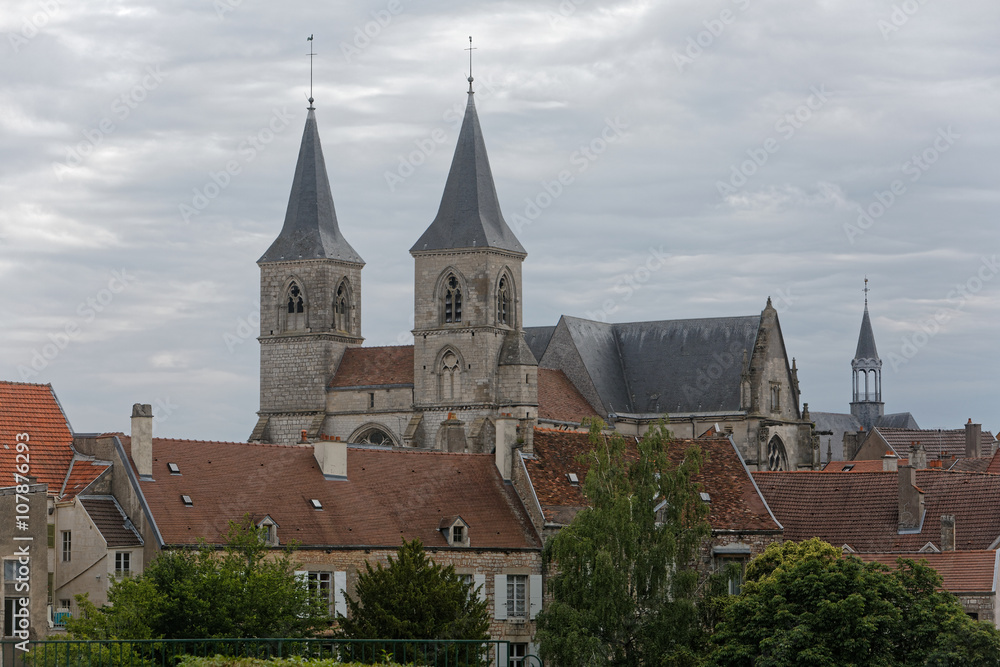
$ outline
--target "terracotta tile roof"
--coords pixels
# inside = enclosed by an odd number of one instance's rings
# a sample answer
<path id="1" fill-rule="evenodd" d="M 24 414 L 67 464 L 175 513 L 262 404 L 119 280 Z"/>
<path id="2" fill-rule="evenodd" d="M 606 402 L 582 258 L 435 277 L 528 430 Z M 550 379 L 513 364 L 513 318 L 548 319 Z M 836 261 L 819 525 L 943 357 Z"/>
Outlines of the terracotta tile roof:
<path id="1" fill-rule="evenodd" d="M 61 495 L 61 500 L 68 500 L 80 493 L 89 485 L 95 481 L 99 476 L 110 468 L 112 462 L 92 460 L 77 455 L 71 463 Z"/>
<path id="2" fill-rule="evenodd" d="M 1000 534 L 1000 476 L 929 469 L 916 471 L 917 485 L 924 493 L 925 515 L 921 533 L 898 535 L 898 472 L 845 473 L 801 471 L 787 472 L 754 472 L 753 477 L 778 520 L 785 528 L 784 538 L 795 541 L 818 537 L 839 547 L 846 544 L 860 552 L 916 552 L 930 541 L 940 547 L 940 515 L 955 514 L 956 520 L 957 548 L 961 550 L 988 549 Z"/>
<path id="3" fill-rule="evenodd" d="M 994 474 L 1000 474 L 1000 450 L 997 450 L 991 459 L 986 472 Z"/>
<path id="4" fill-rule="evenodd" d="M 448 543 L 438 529 L 441 518 L 458 514 L 467 522 L 472 548 L 541 548 L 541 544 L 513 487 L 502 481 L 492 455 L 390 450 L 348 446 L 347 454 L 348 481 L 325 480 L 310 447 L 210 442 L 153 438 L 153 481 L 139 482 L 159 530 L 166 544 L 191 544 L 201 537 L 215 544 L 226 531 L 229 519 L 237 520 L 247 513 L 259 520 L 268 515 L 279 525 L 278 536 L 282 545 L 295 539 L 303 545 L 397 547 L 403 539 L 420 538 L 428 547 L 445 547 Z M 166 464 L 177 463 L 181 474 L 171 476 Z M 180 496 L 190 496 L 193 506 L 185 507 Z M 312 509 L 311 499 L 319 500 L 323 510 Z M 120 436 L 130 452 L 130 438 Z"/>
<path id="5" fill-rule="evenodd" d="M 957 458 L 948 469 L 954 471 L 986 473 L 993 458 L 974 458 L 970 459 L 964 458 Z"/>
<path id="6" fill-rule="evenodd" d="M 938 553 L 907 554 L 891 553 L 864 553 L 852 554 L 867 562 L 878 561 L 895 570 L 897 558 L 904 557 L 918 562 L 923 560 L 940 574 L 943 580 L 943 589 L 953 593 L 995 592 L 995 583 L 997 559 L 997 552 L 988 550 L 973 550 L 971 551 L 954 551 Z"/>
<path id="7" fill-rule="evenodd" d="M 679 440 L 669 450 L 671 459 L 677 463 L 690 446 L 700 446 L 705 455 L 705 462 L 695 480 L 711 498 L 710 524 L 714 530 L 769 530 L 780 531 L 731 442 L 725 438 Z M 566 524 L 586 503 L 581 489 L 586 476 L 587 467 L 577 461 L 577 457 L 593 449 L 587 433 L 535 429 L 533 442 L 534 458 L 524 461 L 547 522 Z M 573 486 L 566 476 L 572 472 L 579 477 L 579 486 Z"/>
<path id="8" fill-rule="evenodd" d="M 139 546 L 142 542 L 137 532 L 115 499 L 111 496 L 81 496 L 80 501 L 105 540 L 109 548 Z"/>
<path id="9" fill-rule="evenodd" d="M 538 368 L 538 418 L 559 421 L 581 423 L 585 418 L 598 416 L 592 407 L 561 370 Z"/>
<path id="10" fill-rule="evenodd" d="M 837 461 L 828 462 L 823 468 L 822 472 L 852 472 L 856 473 L 865 472 L 879 472 L 883 471 L 883 461 L 879 459 L 877 460 Z M 908 458 L 897 459 L 897 466 L 908 465 Z"/>
<path id="11" fill-rule="evenodd" d="M 330 388 L 341 388 L 395 385 L 412 385 L 414 368 L 414 347 L 410 346 L 362 347 L 347 348 L 330 384 Z"/>
<path id="12" fill-rule="evenodd" d="M 888 444 L 894 448 L 898 454 L 908 454 L 911 443 L 918 442 L 923 445 L 929 459 L 950 456 L 965 457 L 965 429 L 903 429 L 875 427 L 878 432 Z M 980 439 L 980 456 L 989 458 L 993 454 L 994 436 L 988 431 L 982 431 Z"/>
<path id="13" fill-rule="evenodd" d="M 47 484 L 49 494 L 57 494 L 62 486 L 73 457 L 71 428 L 50 385 L 34 384 L 0 381 L 0 485 L 6 486 L 13 485 L 16 461 L 15 436 L 20 433 L 29 433 L 30 475 L 36 477 L 38 482 Z"/>

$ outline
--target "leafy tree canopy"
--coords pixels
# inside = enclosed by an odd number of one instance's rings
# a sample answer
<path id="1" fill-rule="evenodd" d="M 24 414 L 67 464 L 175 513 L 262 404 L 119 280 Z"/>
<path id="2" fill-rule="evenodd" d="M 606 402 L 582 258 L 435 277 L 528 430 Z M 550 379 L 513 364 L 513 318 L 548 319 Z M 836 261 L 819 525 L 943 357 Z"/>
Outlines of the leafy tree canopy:
<path id="1" fill-rule="evenodd" d="M 600 422 L 592 424 L 591 439 L 594 448 L 581 463 L 590 467 L 582 489 L 589 505 L 545 545 L 544 559 L 558 570 L 548 581 L 553 600 L 538 618 L 538 638 L 543 659 L 555 666 L 694 664 L 705 638 L 695 600 L 699 575 L 693 567 L 700 541 L 708 535 L 707 509 L 693 480 L 703 460 L 699 448 L 689 449 L 674 465 L 667 456 L 672 437 L 663 425 L 650 429 L 635 447 L 618 435 L 602 436 Z"/>
<path id="2" fill-rule="evenodd" d="M 748 565 L 743 593 L 727 606 L 724 621 L 717 626 L 714 641 L 717 647 L 712 657 L 714 665 L 764 667 L 866 665 L 1000 665 L 1000 634 L 992 624 L 970 620 L 953 594 L 940 590 L 941 576 L 924 564 L 900 558 L 894 571 L 878 563 L 865 563 L 855 557 L 842 557 L 836 548 L 815 538 L 801 543 L 772 544 Z"/>
<path id="3" fill-rule="evenodd" d="M 274 557 L 249 516 L 239 522 L 230 522 L 225 549 L 220 553 L 204 544 L 195 549 L 163 551 L 138 576 L 121 579 L 113 583 L 108 594 L 109 604 L 98 608 L 84 596 L 77 596 L 82 614 L 68 623 L 68 630 L 77 638 L 103 639 L 303 637 L 328 626 L 330 618 L 328 606 L 307 588 L 306 583 L 296 579 L 290 550 Z"/>
<path id="4" fill-rule="evenodd" d="M 443 567 L 428 557 L 419 539 L 402 543 L 395 560 L 390 555 L 388 565 L 366 563 L 366 571 L 358 576 L 355 597 L 347 596 L 348 616 L 339 618 L 341 637 L 354 639 L 454 639 L 487 640 L 490 619 L 487 602 L 480 599 L 472 584 L 462 580 L 451 565 Z"/>

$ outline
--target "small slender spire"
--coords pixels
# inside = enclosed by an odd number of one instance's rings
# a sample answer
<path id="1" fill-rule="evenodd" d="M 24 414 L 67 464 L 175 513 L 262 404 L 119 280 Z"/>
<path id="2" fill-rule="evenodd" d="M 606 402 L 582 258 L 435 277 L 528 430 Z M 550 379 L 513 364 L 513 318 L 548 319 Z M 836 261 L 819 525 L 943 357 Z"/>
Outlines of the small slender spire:
<path id="1" fill-rule="evenodd" d="M 868 286 L 868 279 L 865 275 L 864 281 L 865 285 L 863 289 L 865 296 L 865 307 L 867 310 L 868 302 L 868 292 L 871 290 Z"/>
<path id="2" fill-rule="evenodd" d="M 474 94 L 472 86 L 474 80 L 473 73 L 473 56 L 472 51 L 477 49 L 472 46 L 472 36 L 469 36 L 470 47 L 464 50 L 469 50 L 470 60 L 470 64 L 468 80 L 469 84 L 469 94 Z"/>
<path id="3" fill-rule="evenodd" d="M 314 100 L 313 93 L 313 57 L 318 54 L 313 52 L 313 43 L 314 35 L 312 34 L 306 39 L 310 44 L 310 53 L 308 54 L 310 58 L 310 92 L 308 100 L 309 104 L 308 110 L 314 110 L 313 104 Z"/>

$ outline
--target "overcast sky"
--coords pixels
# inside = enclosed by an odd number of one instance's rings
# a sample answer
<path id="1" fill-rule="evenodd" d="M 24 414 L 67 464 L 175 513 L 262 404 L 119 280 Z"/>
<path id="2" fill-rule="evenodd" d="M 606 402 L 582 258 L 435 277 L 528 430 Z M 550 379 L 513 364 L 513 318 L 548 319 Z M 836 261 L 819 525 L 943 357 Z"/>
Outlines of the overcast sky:
<path id="1" fill-rule="evenodd" d="M 364 259 L 362 329 L 368 346 L 409 343 L 413 306 L 413 261 L 407 251 L 436 214 L 466 98 L 469 35 L 474 35 L 476 101 L 503 211 L 524 246 L 524 314 L 527 325 L 554 325 L 562 314 L 617 322 L 756 314 L 771 296 L 778 310 L 787 353 L 797 359 L 803 401 L 813 410 L 846 412 L 867 274 L 871 315 L 881 358 L 886 412 L 911 410 L 922 427 L 959 428 L 969 417 L 995 432 L 998 310 L 998 110 L 1000 106 L 1000 3 L 897 0 L 610 2 L 603 1 L 278 3 L 259 0 L 112 1 L 5 0 L 0 10 L 0 309 L 0 376 L 52 384 L 76 432 L 126 430 L 133 402 L 153 403 L 158 436 L 245 441 L 255 423 L 258 404 L 258 259 L 281 228 L 305 117 L 309 84 L 308 35 L 314 34 L 316 111 L 341 231 Z"/>

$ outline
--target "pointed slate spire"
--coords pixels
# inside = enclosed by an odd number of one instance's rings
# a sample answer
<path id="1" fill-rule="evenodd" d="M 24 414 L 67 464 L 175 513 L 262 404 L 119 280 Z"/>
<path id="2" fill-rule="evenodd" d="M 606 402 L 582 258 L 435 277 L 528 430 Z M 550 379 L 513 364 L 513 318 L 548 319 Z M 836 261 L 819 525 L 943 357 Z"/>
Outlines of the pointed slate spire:
<path id="1" fill-rule="evenodd" d="M 855 360 L 859 360 L 878 359 L 878 355 L 867 304 L 866 302 L 855 358 Z"/>
<path id="2" fill-rule="evenodd" d="M 331 259 L 360 264 L 365 264 L 362 259 L 341 234 L 338 224 L 313 107 L 310 105 L 300 148 L 284 223 L 279 235 L 257 263 L 314 259 Z"/>
<path id="3" fill-rule="evenodd" d="M 526 255 L 525 250 L 505 221 L 501 212 L 483 137 L 473 99 L 474 92 L 468 92 L 468 103 L 450 170 L 437 216 L 412 248 L 410 252 L 460 248 L 495 248 Z"/>

